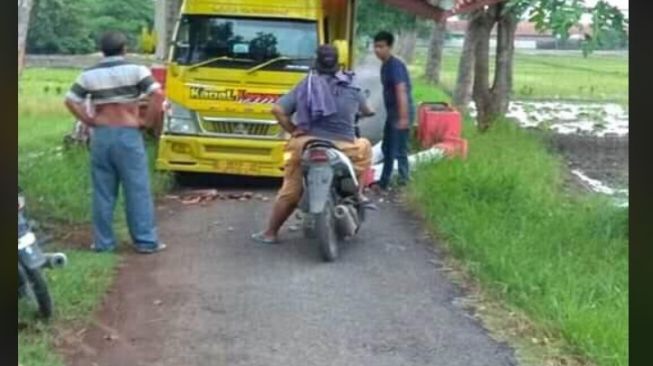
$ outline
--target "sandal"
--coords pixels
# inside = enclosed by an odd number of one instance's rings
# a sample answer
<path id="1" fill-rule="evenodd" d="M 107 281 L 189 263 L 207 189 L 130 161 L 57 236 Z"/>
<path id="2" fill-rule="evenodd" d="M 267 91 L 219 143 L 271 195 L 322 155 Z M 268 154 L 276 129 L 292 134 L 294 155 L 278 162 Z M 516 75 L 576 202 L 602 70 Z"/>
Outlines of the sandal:
<path id="1" fill-rule="evenodd" d="M 272 239 L 265 236 L 263 232 L 259 232 L 251 235 L 251 239 L 256 242 L 264 244 L 277 244 L 279 243 L 277 239 L 275 238 Z"/>

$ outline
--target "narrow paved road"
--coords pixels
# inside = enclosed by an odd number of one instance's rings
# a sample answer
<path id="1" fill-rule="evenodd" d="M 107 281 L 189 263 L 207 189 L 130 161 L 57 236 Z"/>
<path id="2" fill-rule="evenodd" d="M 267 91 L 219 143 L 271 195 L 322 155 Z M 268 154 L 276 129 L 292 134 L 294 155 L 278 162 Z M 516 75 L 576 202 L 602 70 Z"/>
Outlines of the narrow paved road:
<path id="1" fill-rule="evenodd" d="M 253 201 L 217 201 L 207 206 L 184 207 L 168 203 L 161 209 L 161 235 L 170 246 L 166 252 L 152 256 L 129 255 L 95 325 L 87 331 L 81 342 L 69 348 L 77 353 L 69 356 L 69 364 L 107 366 L 119 365 L 196 366 L 214 365 L 243 366 L 359 366 L 439 365 L 444 366 L 515 365 L 513 352 L 508 346 L 494 342 L 473 318 L 453 304 L 457 291 L 438 270 L 439 260 L 419 223 L 410 217 L 399 204 L 383 203 L 357 238 L 347 245 L 340 261 L 328 264 L 320 262 L 316 247 L 302 239 L 300 232 L 283 231 L 283 245 L 267 246 L 251 242 L 247 236 L 265 221 L 271 202 Z M 271 198 L 273 191 L 260 191 Z"/>
<path id="2" fill-rule="evenodd" d="M 360 120 L 361 134 L 369 139 L 374 143 L 380 140 L 382 137 L 386 114 L 383 101 L 382 85 L 380 79 L 380 74 L 381 62 L 372 53 L 363 58 L 363 61 L 356 67 L 355 72 L 356 76 L 355 78 L 357 86 L 369 91 L 368 103 L 377 114 L 373 117 Z"/>

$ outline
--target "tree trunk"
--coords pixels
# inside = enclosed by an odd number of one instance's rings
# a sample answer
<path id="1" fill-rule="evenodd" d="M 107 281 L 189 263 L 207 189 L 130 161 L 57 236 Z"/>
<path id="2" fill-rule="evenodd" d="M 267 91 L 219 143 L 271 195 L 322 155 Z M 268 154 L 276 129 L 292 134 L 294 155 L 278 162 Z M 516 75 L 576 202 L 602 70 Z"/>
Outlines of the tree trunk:
<path id="1" fill-rule="evenodd" d="M 466 110 L 472 98 L 472 94 L 474 81 L 475 49 L 478 39 L 478 29 L 482 24 L 479 18 L 484 15 L 482 11 L 478 11 L 471 15 L 467 28 L 464 41 L 463 48 L 458 66 L 457 80 L 454 95 L 454 105 L 461 110 Z"/>
<path id="2" fill-rule="evenodd" d="M 397 40 L 396 45 L 399 48 L 394 51 L 403 59 L 405 63 L 409 64 L 413 62 L 414 58 L 415 51 L 417 39 L 417 29 L 413 29 L 409 30 L 402 30 Z"/>
<path id="3" fill-rule="evenodd" d="M 25 53 L 27 34 L 29 27 L 30 14 L 33 3 L 33 0 L 18 0 L 18 76 L 20 77 L 23 67 Z"/>
<path id="4" fill-rule="evenodd" d="M 511 12 L 501 15 L 498 21 L 496 60 L 495 74 L 492 89 L 492 103 L 495 104 L 494 108 L 499 116 L 503 116 L 507 113 L 513 84 L 513 68 L 514 46 L 514 38 L 518 20 Z"/>
<path id="5" fill-rule="evenodd" d="M 486 131 L 497 118 L 501 118 L 507 113 L 513 84 L 513 71 L 514 39 L 518 18 L 512 13 L 503 11 L 504 3 L 499 3 L 489 7 L 485 10 L 480 10 L 471 16 L 466 33 L 462 56 L 459 65 L 458 76 L 454 99 L 455 105 L 463 110 L 469 103 L 469 89 L 471 83 L 472 89 L 471 94 L 476 106 L 478 127 L 480 131 Z M 491 89 L 489 78 L 489 54 L 491 33 L 495 23 L 498 23 L 494 78 Z"/>
<path id="6" fill-rule="evenodd" d="M 155 9 L 155 15 L 154 26 L 156 30 L 157 36 L 156 56 L 159 61 L 167 59 L 172 36 L 176 20 L 179 17 L 182 0 L 156 0 Z"/>
<path id="7" fill-rule="evenodd" d="M 393 48 L 393 53 L 398 56 L 402 58 L 403 58 L 403 34 L 404 30 L 399 29 L 395 35 L 395 40 Z"/>
<path id="8" fill-rule="evenodd" d="M 443 50 L 446 32 L 446 19 L 436 22 L 433 26 L 429 47 L 428 59 L 426 65 L 425 74 L 427 81 L 433 84 L 437 84 L 440 83 L 440 75 L 441 71 Z"/>
<path id="9" fill-rule="evenodd" d="M 475 29 L 477 38 L 474 53 L 474 74 L 473 97 L 477 111 L 477 120 L 479 130 L 484 131 L 488 129 L 496 116 L 495 106 L 492 102 L 492 95 L 489 84 L 489 49 L 491 32 L 496 20 L 497 6 L 491 6 L 487 11 L 472 22 Z"/>

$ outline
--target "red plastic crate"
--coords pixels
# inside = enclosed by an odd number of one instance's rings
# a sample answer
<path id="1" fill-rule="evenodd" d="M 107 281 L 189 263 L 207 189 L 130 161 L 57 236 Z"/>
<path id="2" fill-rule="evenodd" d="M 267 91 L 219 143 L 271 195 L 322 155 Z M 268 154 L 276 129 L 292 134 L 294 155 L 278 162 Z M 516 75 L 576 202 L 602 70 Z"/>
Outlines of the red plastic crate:
<path id="1" fill-rule="evenodd" d="M 444 142 L 448 139 L 460 139 L 462 130 L 462 121 L 460 113 L 454 108 L 445 103 L 431 102 L 427 102 L 420 105 L 418 115 L 418 129 L 417 134 L 422 148 L 426 149 L 431 147 L 436 144 Z"/>

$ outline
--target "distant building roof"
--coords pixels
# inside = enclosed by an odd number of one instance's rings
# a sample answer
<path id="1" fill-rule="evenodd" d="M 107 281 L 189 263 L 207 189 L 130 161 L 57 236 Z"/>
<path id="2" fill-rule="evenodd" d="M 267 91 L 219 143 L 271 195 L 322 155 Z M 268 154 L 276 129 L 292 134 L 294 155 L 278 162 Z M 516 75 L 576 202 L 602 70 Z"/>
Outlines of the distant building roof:
<path id="1" fill-rule="evenodd" d="M 531 22 L 523 21 L 518 23 L 515 35 L 518 37 L 531 37 L 552 36 L 552 32 L 547 30 L 548 31 L 541 32 L 536 29 L 535 23 Z M 454 34 L 464 34 L 467 28 L 468 21 L 464 20 L 453 20 L 447 22 L 447 31 Z M 587 33 L 591 34 L 591 28 L 587 27 L 583 27 L 579 25 L 570 29 L 570 36 L 583 36 Z M 496 26 L 491 33 L 496 35 Z"/>

